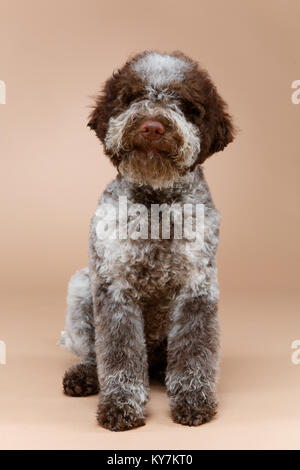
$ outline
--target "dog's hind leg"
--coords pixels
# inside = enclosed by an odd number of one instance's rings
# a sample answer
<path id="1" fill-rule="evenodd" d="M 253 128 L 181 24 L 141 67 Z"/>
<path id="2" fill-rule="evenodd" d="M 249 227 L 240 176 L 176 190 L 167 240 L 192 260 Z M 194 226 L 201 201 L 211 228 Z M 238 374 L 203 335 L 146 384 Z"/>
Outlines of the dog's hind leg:
<path id="1" fill-rule="evenodd" d="M 71 396 L 86 396 L 98 393 L 99 389 L 99 385 L 97 373 L 95 349 L 95 341 L 93 315 L 93 308 L 88 267 L 84 268 L 73 275 L 70 281 L 68 293 L 67 304 L 66 329 L 62 333 L 60 344 L 80 358 L 80 362 L 69 368 L 65 373 L 63 380 L 63 385 L 64 393 Z"/>

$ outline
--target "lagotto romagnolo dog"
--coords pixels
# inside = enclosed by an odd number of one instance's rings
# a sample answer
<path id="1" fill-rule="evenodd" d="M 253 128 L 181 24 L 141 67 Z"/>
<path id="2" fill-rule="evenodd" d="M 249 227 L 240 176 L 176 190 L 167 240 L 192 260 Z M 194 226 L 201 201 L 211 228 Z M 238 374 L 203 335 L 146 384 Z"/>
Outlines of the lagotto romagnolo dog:
<path id="1" fill-rule="evenodd" d="M 215 416 L 217 404 L 216 387 L 218 364 L 218 287 L 216 261 L 219 231 L 219 215 L 215 208 L 200 165 L 214 153 L 223 150 L 234 138 L 234 129 L 224 101 L 219 95 L 207 72 L 182 53 L 163 54 L 148 51 L 135 56 L 108 80 L 96 102 L 88 124 L 96 133 L 103 145 L 106 154 L 118 170 L 118 177 L 105 189 L 91 223 L 89 239 L 89 267 L 75 273 L 69 285 L 66 328 L 62 335 L 61 344 L 80 357 L 80 362 L 66 371 L 63 381 L 64 390 L 67 395 L 82 396 L 99 393 L 97 419 L 101 426 L 116 431 L 129 429 L 143 425 L 145 421 L 145 407 L 149 392 L 148 377 L 155 376 L 164 378 L 174 422 L 196 427 L 210 420 Z M 169 237 L 163 237 L 160 229 L 165 211 L 169 211 L 171 228 L 180 216 L 178 209 L 186 204 L 204 206 L 203 242 L 197 247 L 190 237 L 176 237 L 172 229 Z M 104 207 L 112 207 L 111 215 L 118 213 L 121 195 L 127 202 L 127 226 L 136 229 L 135 237 L 120 236 L 118 223 L 112 237 L 99 237 L 98 226 L 107 223 Z M 153 207 L 159 208 L 159 233 L 154 236 L 138 236 L 138 229 L 150 221 Z M 150 209 L 146 214 L 140 207 Z M 192 211 L 192 220 L 197 215 Z"/>

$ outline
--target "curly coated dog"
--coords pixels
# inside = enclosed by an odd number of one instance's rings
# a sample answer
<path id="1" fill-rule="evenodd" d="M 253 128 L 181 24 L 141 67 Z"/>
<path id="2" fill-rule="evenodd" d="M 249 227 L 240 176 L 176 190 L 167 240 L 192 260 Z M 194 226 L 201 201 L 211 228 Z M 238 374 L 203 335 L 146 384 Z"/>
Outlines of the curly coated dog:
<path id="1" fill-rule="evenodd" d="M 97 417 L 99 425 L 114 431 L 128 430 L 145 424 L 145 407 L 149 392 L 149 376 L 161 377 L 165 380 L 172 416 L 175 422 L 196 427 L 214 418 L 217 405 L 216 386 L 218 367 L 218 288 L 216 258 L 219 234 L 219 218 L 201 168 L 202 163 L 211 155 L 224 149 L 234 138 L 234 128 L 225 103 L 218 93 L 208 74 L 195 62 L 180 52 L 166 54 L 147 50 L 131 59 L 107 81 L 95 104 L 88 124 L 102 142 L 106 154 L 118 170 L 117 178 L 108 185 L 100 200 L 90 226 L 89 243 L 89 267 L 74 273 L 69 285 L 66 327 L 60 343 L 80 357 L 80 362 L 66 371 L 63 381 L 64 392 L 74 397 L 99 393 Z M 180 237 L 180 229 L 186 222 L 184 209 L 188 206 L 192 208 L 187 218 L 196 229 Z M 196 206 L 203 207 L 203 224 L 197 224 Z M 169 219 L 169 230 L 163 230 L 165 221 Z M 120 220 L 125 217 L 125 232 Z"/>

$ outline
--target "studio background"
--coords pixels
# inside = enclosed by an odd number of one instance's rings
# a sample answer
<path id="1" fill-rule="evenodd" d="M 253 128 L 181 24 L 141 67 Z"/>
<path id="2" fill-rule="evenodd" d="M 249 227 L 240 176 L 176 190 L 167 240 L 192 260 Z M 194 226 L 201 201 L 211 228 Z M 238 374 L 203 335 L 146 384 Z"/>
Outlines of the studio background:
<path id="1" fill-rule="evenodd" d="M 299 172 L 300 168 L 299 145 L 300 106 L 292 103 L 292 82 L 300 78 L 299 41 L 300 2 L 296 0 L 187 0 L 183 2 L 167 0 L 138 1 L 68 0 L 0 0 L 0 79 L 6 83 L 6 104 L 0 104 L 1 200 L 1 283 L 0 340 L 5 341 L 7 349 L 7 365 L 0 365 L 0 448 L 157 448 L 300 448 L 299 428 L 300 422 L 300 367 L 291 362 L 291 342 L 300 338 L 299 303 L 299 221 Z M 203 167 L 216 205 L 222 217 L 218 262 L 221 293 L 222 359 L 219 389 L 220 405 L 218 419 L 202 427 L 191 429 L 171 422 L 164 388 L 153 385 L 146 427 L 118 434 L 97 427 L 95 417 L 97 397 L 73 399 L 62 395 L 61 378 L 64 370 L 77 359 L 55 345 L 64 326 L 65 296 L 69 277 L 75 270 L 87 265 L 88 227 L 98 199 L 115 172 L 95 135 L 86 126 L 93 98 L 107 77 L 130 56 L 145 49 L 156 49 L 162 52 L 181 50 L 207 69 L 225 100 L 239 130 L 235 141 L 224 151 L 210 158 Z"/>

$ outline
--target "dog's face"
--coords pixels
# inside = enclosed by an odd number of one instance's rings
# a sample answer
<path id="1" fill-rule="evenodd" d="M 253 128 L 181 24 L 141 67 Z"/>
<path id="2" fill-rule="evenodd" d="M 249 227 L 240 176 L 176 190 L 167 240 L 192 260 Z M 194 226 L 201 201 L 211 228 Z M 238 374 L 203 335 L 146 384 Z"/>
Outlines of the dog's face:
<path id="1" fill-rule="evenodd" d="M 206 72 L 200 69 L 197 64 L 180 52 L 170 55 L 153 52 L 145 52 L 138 55 L 128 62 L 106 82 L 103 92 L 98 98 L 88 124 L 96 133 L 104 145 L 105 152 L 116 166 L 123 177 L 143 185 L 150 185 L 154 188 L 168 187 L 212 154 L 225 148 L 233 139 L 233 128 L 230 117 L 226 111 L 226 106 Z"/>

